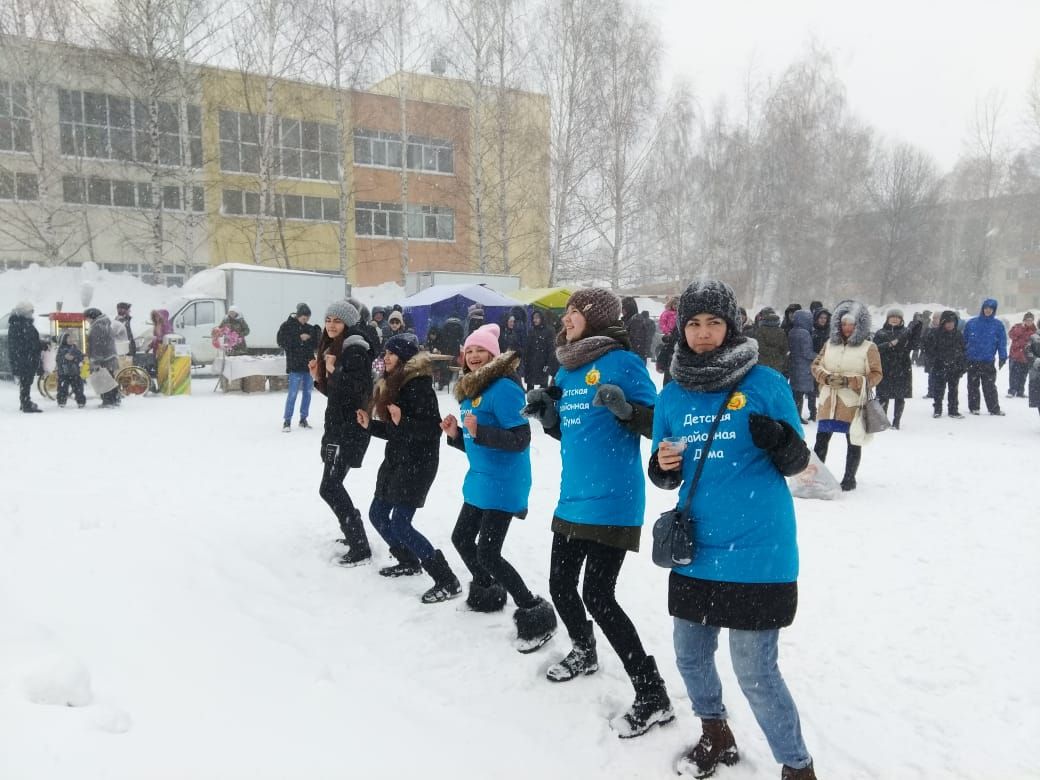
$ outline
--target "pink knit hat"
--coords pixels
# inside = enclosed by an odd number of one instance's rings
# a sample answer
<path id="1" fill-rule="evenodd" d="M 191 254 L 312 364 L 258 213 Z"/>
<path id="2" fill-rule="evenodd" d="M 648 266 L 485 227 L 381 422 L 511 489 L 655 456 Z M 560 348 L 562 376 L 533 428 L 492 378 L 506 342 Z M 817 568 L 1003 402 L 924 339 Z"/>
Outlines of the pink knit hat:
<path id="1" fill-rule="evenodd" d="M 498 356 L 500 352 L 499 340 L 500 332 L 499 326 L 495 324 L 488 324 L 480 327 L 472 332 L 465 341 L 463 351 L 470 346 L 476 346 L 481 347 L 487 351 L 493 356 Z"/>

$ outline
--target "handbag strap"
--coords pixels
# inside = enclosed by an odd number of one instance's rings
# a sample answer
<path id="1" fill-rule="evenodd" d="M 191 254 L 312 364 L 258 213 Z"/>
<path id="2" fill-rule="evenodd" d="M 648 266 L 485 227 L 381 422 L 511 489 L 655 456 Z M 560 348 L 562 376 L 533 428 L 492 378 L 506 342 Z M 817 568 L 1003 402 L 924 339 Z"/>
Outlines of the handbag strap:
<path id="1" fill-rule="evenodd" d="M 716 414 L 704 445 L 700 451 L 700 455 L 682 512 L 683 516 L 689 516 L 694 492 L 702 474 L 708 454 L 722 417 L 730 401 L 739 387 L 735 385 L 726 394 Z"/>

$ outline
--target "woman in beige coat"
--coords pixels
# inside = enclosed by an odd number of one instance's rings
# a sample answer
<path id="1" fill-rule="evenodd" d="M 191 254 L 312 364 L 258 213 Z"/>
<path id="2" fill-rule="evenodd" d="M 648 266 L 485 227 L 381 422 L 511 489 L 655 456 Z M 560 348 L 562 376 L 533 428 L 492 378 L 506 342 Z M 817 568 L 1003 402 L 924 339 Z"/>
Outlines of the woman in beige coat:
<path id="1" fill-rule="evenodd" d="M 870 390 L 880 382 L 883 376 L 879 351 L 869 339 L 871 331 L 871 318 L 866 306 L 858 302 L 847 300 L 838 304 L 834 309 L 829 340 L 812 364 L 812 374 L 819 386 L 818 417 L 817 436 L 814 449 L 820 459 L 825 462 L 831 437 L 835 433 L 845 433 L 848 443 L 845 473 L 841 485 L 844 491 L 856 489 L 856 474 L 860 463 L 863 445 L 868 444 L 871 437 L 865 430 L 861 410 L 868 400 Z"/>

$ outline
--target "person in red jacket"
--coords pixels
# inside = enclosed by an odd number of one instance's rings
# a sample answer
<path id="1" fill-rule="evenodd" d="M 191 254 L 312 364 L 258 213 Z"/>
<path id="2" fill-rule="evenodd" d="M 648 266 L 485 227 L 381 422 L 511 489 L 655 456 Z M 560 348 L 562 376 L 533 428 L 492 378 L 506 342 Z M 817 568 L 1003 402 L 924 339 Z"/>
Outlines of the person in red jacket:
<path id="1" fill-rule="evenodd" d="M 1009 357 L 1010 361 L 1008 398 L 1019 397 L 1025 397 L 1025 384 L 1029 371 L 1030 362 L 1026 355 L 1026 347 L 1030 339 L 1037 331 L 1034 321 L 1034 316 L 1032 312 L 1026 312 L 1021 323 L 1015 325 L 1009 330 L 1010 342 Z"/>

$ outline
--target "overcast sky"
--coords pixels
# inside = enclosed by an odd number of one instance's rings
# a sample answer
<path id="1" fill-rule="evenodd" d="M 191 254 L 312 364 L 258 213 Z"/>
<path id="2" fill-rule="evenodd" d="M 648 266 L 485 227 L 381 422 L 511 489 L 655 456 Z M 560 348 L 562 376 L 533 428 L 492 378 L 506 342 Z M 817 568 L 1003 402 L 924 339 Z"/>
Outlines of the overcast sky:
<path id="1" fill-rule="evenodd" d="M 1006 95 L 1007 130 L 1021 133 L 1027 87 L 1040 53 L 1040 0 L 649 0 L 658 15 L 667 50 L 666 75 L 685 74 L 691 81 L 699 100 L 708 105 L 723 93 L 738 102 L 741 86 L 752 59 L 760 76 L 778 72 L 800 54 L 813 37 L 832 53 L 852 110 L 889 137 L 911 142 L 929 150 L 944 169 L 951 167 L 960 153 L 976 99 L 995 89 Z"/>

